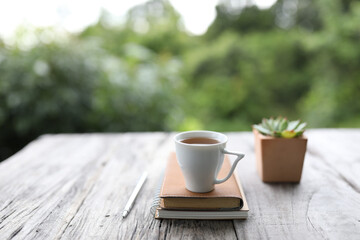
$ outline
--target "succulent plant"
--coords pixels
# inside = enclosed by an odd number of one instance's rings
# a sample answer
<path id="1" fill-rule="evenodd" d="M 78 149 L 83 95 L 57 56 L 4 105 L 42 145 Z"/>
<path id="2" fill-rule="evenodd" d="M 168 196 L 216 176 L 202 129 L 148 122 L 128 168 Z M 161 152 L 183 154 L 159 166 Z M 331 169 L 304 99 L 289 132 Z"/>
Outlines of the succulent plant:
<path id="1" fill-rule="evenodd" d="M 287 118 L 279 117 L 275 119 L 271 118 L 268 119 L 264 118 L 261 123 L 252 126 L 262 134 L 275 137 L 288 138 L 294 138 L 302 135 L 305 130 L 307 124 L 306 123 L 299 120 L 293 121 L 289 121 Z"/>

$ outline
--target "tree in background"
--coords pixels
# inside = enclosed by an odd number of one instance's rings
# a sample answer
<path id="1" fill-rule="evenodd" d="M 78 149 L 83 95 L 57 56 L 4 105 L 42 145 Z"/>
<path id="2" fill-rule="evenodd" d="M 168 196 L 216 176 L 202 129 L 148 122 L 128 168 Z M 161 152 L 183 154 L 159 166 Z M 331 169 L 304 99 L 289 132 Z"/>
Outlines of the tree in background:
<path id="1" fill-rule="evenodd" d="M 359 41 L 359 4 L 355 1 L 334 1 L 330 4 L 326 1 L 311 1 L 279 0 L 271 9 L 260 10 L 253 6 L 232 10 L 228 0 L 217 8 L 217 17 L 202 39 L 201 47 L 188 50 L 185 58 L 184 77 L 189 87 L 190 106 L 197 106 L 196 111 L 189 109 L 186 115 L 198 121 L 197 126 L 218 130 L 235 130 L 250 129 L 251 124 L 259 121 L 263 116 L 280 115 L 296 118 L 300 117 L 309 122 L 311 127 L 358 126 L 360 121 L 358 101 L 356 92 L 359 92 L 359 79 L 358 72 L 360 55 L 357 45 Z"/>
<path id="2" fill-rule="evenodd" d="M 35 32 L 21 31 L 15 46 L 6 46 L 2 44 L 0 51 L 0 124 L 1 128 L 0 141 L 0 157 L 4 158 L 10 155 L 30 141 L 44 133 L 77 132 L 157 131 L 174 129 L 177 117 L 175 115 L 182 112 L 176 108 L 174 90 L 182 84 L 178 73 L 182 63 L 175 54 L 182 50 L 183 38 L 188 37 L 176 21 L 180 18 L 167 2 L 153 1 L 131 10 L 125 25 L 111 27 L 106 25 L 105 16 L 95 26 L 91 26 L 79 35 L 62 37 L 64 41 L 42 41 L 43 32 L 39 29 Z M 142 32 L 134 26 L 143 18 L 147 20 L 148 33 Z M 22 38 L 28 39 L 29 35 L 37 40 L 30 46 L 21 46 Z"/>
<path id="3" fill-rule="evenodd" d="M 314 126 L 319 127 L 350 126 L 355 127 L 360 125 L 360 103 L 358 100 L 358 94 L 360 91 L 360 74 L 358 70 L 360 67 L 360 51 L 359 47 L 360 37 L 360 31 L 358 24 L 360 21 L 360 3 L 357 1 L 333 1 L 330 3 L 326 1 L 318 0 L 318 10 L 323 27 L 315 34 L 308 35 L 304 40 L 304 44 L 311 58 L 309 62 L 309 69 L 312 79 L 312 86 L 306 97 L 302 99 L 299 103 L 302 107 L 299 112 Z"/>
<path id="4" fill-rule="evenodd" d="M 186 33 L 179 14 L 173 8 L 168 1 L 155 0 L 135 7 L 129 11 L 124 25 L 113 25 L 107 20 L 111 17 L 105 11 L 96 25 L 88 27 L 79 37 L 83 40 L 96 42 L 107 54 L 112 56 L 112 61 L 102 63 L 107 70 L 110 79 L 118 79 L 121 83 L 120 89 L 110 82 L 105 80 L 106 84 L 99 91 L 99 98 L 98 110 L 105 110 L 102 119 L 107 122 L 111 120 L 113 124 L 105 123 L 99 130 L 107 129 L 111 131 L 138 131 L 171 130 L 176 128 L 183 115 L 178 103 L 181 99 L 178 94 L 184 85 L 179 72 L 182 67 L 181 54 L 192 44 L 191 37 Z M 99 114 L 95 121 L 102 121 Z M 110 119 L 121 119 L 116 122 Z M 123 88 L 124 83 L 128 88 Z M 119 115 L 126 116 L 122 118 Z"/>
<path id="5" fill-rule="evenodd" d="M 203 36 L 192 36 L 186 32 L 179 16 L 168 1 L 154 0 L 138 6 L 129 11 L 125 23 L 114 25 L 109 14 L 104 12 L 98 23 L 89 27 L 77 35 L 58 35 L 48 30 L 40 30 L 30 33 L 37 40 L 31 45 L 21 45 L 28 33 L 24 30 L 12 47 L 0 41 L 0 154 L 2 159 L 10 155 L 33 139 L 44 133 L 79 132 L 155 131 L 205 129 L 224 131 L 250 130 L 252 124 L 267 116 L 283 115 L 292 118 L 301 118 L 312 127 L 360 126 L 360 103 L 357 96 L 360 91 L 360 50 L 358 46 L 360 35 L 360 3 L 351 0 L 317 1 L 279 0 L 269 9 L 262 10 L 251 4 L 234 7 L 229 0 L 224 0 L 217 8 L 217 17 Z M 56 36 L 49 40 L 46 35 Z"/>
<path id="6" fill-rule="evenodd" d="M 1 128 L 0 141 L 0 153 L 2 158 L 8 156 L 33 139 L 44 133 L 77 132 L 83 132 L 88 130 L 87 118 L 92 110 L 93 98 L 99 72 L 88 60 L 87 52 L 79 45 L 65 46 L 53 44 L 42 44 L 25 51 L 18 48 L 0 48 L 0 124 Z"/>

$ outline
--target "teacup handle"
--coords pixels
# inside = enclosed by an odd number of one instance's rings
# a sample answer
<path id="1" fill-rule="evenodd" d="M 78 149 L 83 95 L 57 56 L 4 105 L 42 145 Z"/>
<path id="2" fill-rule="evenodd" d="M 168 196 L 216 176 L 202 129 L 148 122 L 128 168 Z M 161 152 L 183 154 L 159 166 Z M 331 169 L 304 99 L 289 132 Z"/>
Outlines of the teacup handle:
<path id="1" fill-rule="evenodd" d="M 229 151 L 225 149 L 224 149 L 221 151 L 225 154 L 227 154 L 236 155 L 237 157 L 232 166 L 228 174 L 225 178 L 219 180 L 215 178 L 214 183 L 215 184 L 219 184 L 224 182 L 230 178 L 233 172 L 234 171 L 237 164 L 243 157 L 244 159 L 245 154 L 242 153 Z"/>

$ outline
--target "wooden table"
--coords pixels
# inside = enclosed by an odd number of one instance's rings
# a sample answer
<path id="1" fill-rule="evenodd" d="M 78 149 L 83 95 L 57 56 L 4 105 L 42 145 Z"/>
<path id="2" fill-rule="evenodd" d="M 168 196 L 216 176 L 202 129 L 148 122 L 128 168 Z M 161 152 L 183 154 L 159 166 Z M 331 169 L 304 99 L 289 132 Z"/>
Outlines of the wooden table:
<path id="1" fill-rule="evenodd" d="M 321 129 L 308 130 L 306 134 L 309 138 L 302 179 L 300 184 L 264 184 L 258 177 L 255 169 L 254 142 L 252 132 L 226 133 L 229 137 L 228 148 L 246 153 L 245 159 L 240 162 L 237 169 L 244 187 L 250 210 L 248 219 L 231 221 L 155 220 L 149 211 L 154 193 L 169 153 L 174 150 L 172 139 L 174 133 L 133 133 L 117 134 L 45 135 L 34 141 L 18 153 L 0 164 L 0 239 L 194 239 L 360 239 L 360 129 L 352 130 Z M 122 211 L 137 181 L 144 170 L 149 171 L 149 177 L 138 197 L 134 207 L 126 219 L 122 219 Z"/>

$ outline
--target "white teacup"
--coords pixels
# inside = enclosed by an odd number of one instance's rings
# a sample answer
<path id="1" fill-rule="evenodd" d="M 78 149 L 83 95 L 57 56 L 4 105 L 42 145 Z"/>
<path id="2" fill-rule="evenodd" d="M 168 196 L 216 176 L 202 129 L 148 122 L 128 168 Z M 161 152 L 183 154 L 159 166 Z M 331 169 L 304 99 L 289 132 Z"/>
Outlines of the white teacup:
<path id="1" fill-rule="evenodd" d="M 217 132 L 209 131 L 190 131 L 177 134 L 174 138 L 177 159 L 185 179 L 185 183 L 186 187 L 189 191 L 202 193 L 212 191 L 214 188 L 214 184 L 219 184 L 224 182 L 230 178 L 237 164 L 245 155 L 242 153 L 233 152 L 225 149 L 226 145 L 228 139 L 226 135 Z M 237 157 L 232 166 L 229 173 L 225 178 L 218 180 L 217 176 L 223 164 L 224 158 L 224 154 L 229 154 L 236 155 Z"/>

